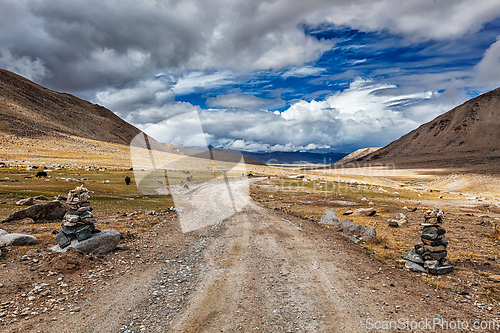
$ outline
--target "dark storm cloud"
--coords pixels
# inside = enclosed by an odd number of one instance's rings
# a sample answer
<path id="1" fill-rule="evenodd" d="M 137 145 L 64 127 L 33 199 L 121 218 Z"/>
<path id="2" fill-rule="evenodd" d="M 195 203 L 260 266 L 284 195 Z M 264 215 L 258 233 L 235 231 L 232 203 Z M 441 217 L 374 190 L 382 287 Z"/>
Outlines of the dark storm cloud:
<path id="1" fill-rule="evenodd" d="M 23 1 L 15 2 L 4 0 L 0 2 L 3 11 L 0 17 L 0 45 L 11 53 L 14 58 L 30 57 L 34 61 L 38 58 L 52 75 L 43 81 L 56 89 L 75 91 L 111 86 L 117 87 L 129 81 L 141 78 L 167 68 L 176 70 L 214 68 L 233 68 L 243 70 L 251 68 L 277 68 L 312 60 L 329 48 L 331 43 L 322 44 L 314 38 L 308 37 L 296 27 L 299 18 L 297 12 L 303 4 L 294 10 L 283 11 L 276 7 L 268 13 L 259 1 L 251 5 L 239 2 L 229 6 L 223 1 L 155 1 L 151 2 L 135 1 L 64 1 L 60 0 L 42 1 Z M 303 43 L 305 47 L 295 54 L 279 55 L 279 48 L 292 48 Z"/>
<path id="2" fill-rule="evenodd" d="M 148 5 L 144 2 L 128 1 L 59 1 L 26 1 L 7 6 L 13 12 L 3 11 L 1 27 L 1 45 L 11 50 L 12 54 L 19 57 L 29 55 L 33 58 L 41 59 L 52 75 L 44 81 L 57 89 L 75 91 L 123 84 L 152 73 L 159 68 L 180 66 L 190 58 L 190 54 L 203 42 L 203 30 L 197 17 L 201 16 L 198 10 L 187 11 L 180 8 L 167 8 Z M 9 20 L 4 20 L 4 16 L 9 16 L 13 13 L 14 17 Z M 205 17 L 209 14 L 204 12 Z"/>
<path id="3" fill-rule="evenodd" d="M 4 66 L 17 62 L 19 69 L 19 59 L 23 59 L 26 67 L 34 67 L 27 62 L 44 65 L 46 71 L 40 70 L 34 77 L 55 89 L 74 92 L 112 87 L 120 87 L 131 81 L 137 81 L 166 69 L 183 72 L 187 70 L 224 69 L 244 71 L 263 69 L 281 69 L 313 61 L 333 46 L 332 41 L 319 40 L 304 33 L 301 24 L 313 26 L 325 23 L 350 26 L 366 31 L 378 31 L 382 29 L 413 39 L 444 38 L 456 37 L 477 29 L 500 13 L 500 5 L 492 1 L 420 1 L 416 4 L 393 1 L 336 1 L 322 0 L 306 1 L 298 0 L 252 1 L 186 0 L 182 1 L 80 0 L 69 1 L 57 0 L 0 0 L 0 46 L 7 55 L 2 58 Z"/>

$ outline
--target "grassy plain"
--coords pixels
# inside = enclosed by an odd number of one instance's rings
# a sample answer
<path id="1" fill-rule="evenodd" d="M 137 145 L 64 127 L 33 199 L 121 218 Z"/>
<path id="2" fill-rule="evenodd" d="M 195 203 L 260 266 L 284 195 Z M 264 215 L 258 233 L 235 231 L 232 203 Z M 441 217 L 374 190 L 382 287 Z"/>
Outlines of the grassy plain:
<path id="1" fill-rule="evenodd" d="M 299 179 L 288 171 L 289 177 L 274 177 L 256 182 L 252 190 L 253 198 L 272 209 L 288 213 L 312 221 L 319 222 L 323 213 L 331 207 L 335 210 L 340 219 L 347 218 L 354 222 L 375 228 L 377 232 L 377 242 L 361 244 L 374 259 L 393 267 L 404 269 L 403 257 L 407 250 L 415 244 L 419 244 L 424 212 L 438 205 L 445 213 L 443 227 L 447 230 L 446 237 L 449 241 L 448 258 L 455 266 L 455 271 L 445 276 L 431 276 L 426 274 L 412 273 L 412 276 L 438 289 L 445 288 L 457 293 L 467 293 L 480 295 L 484 301 L 500 301 L 500 287 L 488 280 L 488 276 L 500 274 L 500 240 L 492 237 L 496 224 L 500 222 L 500 210 L 498 196 L 499 178 L 482 175 L 459 173 L 455 170 L 428 170 L 398 170 L 393 173 L 382 170 L 343 170 L 301 171 Z M 376 215 L 370 217 L 357 215 L 343 216 L 347 211 L 373 206 L 377 211 Z M 388 221 L 394 219 L 397 213 L 404 213 L 409 221 L 398 228 L 388 227 Z"/>
<path id="2" fill-rule="evenodd" d="M 425 169 L 405 170 L 383 167 L 332 168 L 302 170 L 303 166 L 283 168 L 245 165 L 225 174 L 238 178 L 241 174 L 265 177 L 255 181 L 250 193 L 255 200 L 270 208 L 298 216 L 312 223 L 319 221 L 325 210 L 333 207 L 341 219 L 346 211 L 358 208 L 376 207 L 376 216 L 344 216 L 357 223 L 373 227 L 377 230 L 378 242 L 361 244 L 379 262 L 402 269 L 404 264 L 402 257 L 410 247 L 420 242 L 419 237 L 424 211 L 438 205 L 445 213 L 443 226 L 447 231 L 446 237 L 449 241 L 448 258 L 455 266 L 455 271 L 445 276 L 437 277 L 413 273 L 414 277 L 437 288 L 446 288 L 459 293 L 472 293 L 480 295 L 488 302 L 500 301 L 500 287 L 488 280 L 488 276 L 500 273 L 500 240 L 491 237 L 496 224 L 500 222 L 500 179 L 494 176 L 470 174 L 461 170 Z M 170 154 L 156 155 L 158 169 L 168 166 L 169 171 L 148 172 L 148 152 L 131 152 L 128 146 L 108 146 L 99 144 L 95 149 L 99 154 L 80 155 L 80 151 L 72 155 L 65 150 L 39 149 L 38 156 L 28 149 L 22 153 L 14 149 L 3 157 L 8 166 L 0 169 L 0 219 L 21 208 L 14 203 L 22 198 L 44 195 L 50 200 L 59 195 L 66 195 L 69 190 L 82 183 L 90 190 L 95 214 L 100 218 L 98 227 L 102 229 L 117 229 L 127 237 L 146 231 L 157 222 L 157 217 L 142 214 L 147 210 L 167 210 L 167 214 L 176 215 L 168 209 L 175 205 L 167 189 L 161 196 L 149 190 L 184 183 L 193 186 L 213 177 L 214 172 L 219 178 L 235 164 L 217 163 L 216 167 L 206 160 L 192 159 Z M 21 254 L 28 249 L 55 244 L 51 231 L 59 229 L 59 223 L 26 225 L 7 223 L 0 226 L 9 232 L 22 232 L 32 234 L 41 240 L 38 245 L 13 249 L 1 260 Z M 397 228 L 388 227 L 388 221 L 401 211 L 407 215 L 409 222 Z M 50 177 L 46 179 L 35 178 L 36 172 L 46 169 Z M 125 176 L 132 177 L 132 184 L 127 186 L 124 181 Z M 403 207 L 416 208 L 415 212 Z M 40 166 L 31 170 L 29 166 Z M 129 170 L 134 165 L 135 171 Z M 192 175 L 193 181 L 187 180 Z"/>

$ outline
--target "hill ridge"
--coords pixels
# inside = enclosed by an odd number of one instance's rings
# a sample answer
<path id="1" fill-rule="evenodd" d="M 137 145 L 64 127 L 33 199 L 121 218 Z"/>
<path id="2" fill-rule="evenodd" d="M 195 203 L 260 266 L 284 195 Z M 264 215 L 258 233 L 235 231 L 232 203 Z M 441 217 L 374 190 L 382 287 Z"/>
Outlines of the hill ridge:
<path id="1" fill-rule="evenodd" d="M 57 139 L 63 134 L 110 143 L 130 145 L 134 137 L 142 131 L 125 121 L 105 107 L 89 102 L 67 93 L 56 92 L 35 83 L 21 76 L 0 68 L 0 134 L 11 134 L 18 137 L 41 138 L 45 137 Z M 160 143 L 149 137 L 152 149 L 183 154 L 172 145 Z"/>
<path id="2" fill-rule="evenodd" d="M 447 112 L 422 125 L 379 150 L 358 159 L 359 162 L 388 162 L 406 165 L 411 164 L 430 167 L 439 166 L 465 166 L 477 163 L 485 164 L 500 160 L 500 116 L 500 87 L 467 101 Z"/>

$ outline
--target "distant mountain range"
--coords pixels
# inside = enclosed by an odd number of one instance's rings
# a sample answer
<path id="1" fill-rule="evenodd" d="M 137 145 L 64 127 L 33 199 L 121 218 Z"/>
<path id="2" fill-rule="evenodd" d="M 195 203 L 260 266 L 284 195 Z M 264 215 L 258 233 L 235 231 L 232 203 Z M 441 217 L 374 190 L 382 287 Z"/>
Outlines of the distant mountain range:
<path id="1" fill-rule="evenodd" d="M 262 153 L 242 151 L 242 154 L 255 160 L 263 163 L 270 164 L 332 164 L 348 155 L 347 153 L 328 153 L 296 152 L 270 152 Z"/>
<path id="2" fill-rule="evenodd" d="M 358 157 L 355 162 L 366 163 L 393 163 L 397 166 L 410 167 L 461 167 L 472 169 L 500 170 L 500 87 L 468 101 L 441 115 L 388 145 L 365 156 Z"/>
<path id="3" fill-rule="evenodd" d="M 351 154 L 320 152 L 240 152 L 246 157 L 244 162 L 254 164 L 297 164 L 372 163 L 393 163 L 397 166 L 417 168 L 457 167 L 493 170 L 500 170 L 500 87 L 468 101 L 412 131 L 399 139 L 380 149 L 376 148 L 362 149 Z M 69 137 L 76 138 L 76 144 L 81 145 L 79 138 L 123 145 L 129 145 L 141 130 L 123 120 L 106 108 L 83 100 L 69 94 L 56 92 L 45 88 L 9 71 L 0 69 L 0 138 L 15 137 L 21 138 L 52 139 L 51 144 L 57 144 L 58 140 Z M 215 151 L 211 154 L 201 151 L 185 151 L 187 155 L 238 162 L 242 155 L 228 150 Z M 172 145 L 158 142 L 148 136 L 149 146 L 153 149 L 179 154 L 184 153 Z"/>
<path id="4" fill-rule="evenodd" d="M 238 151 L 226 149 L 222 149 L 214 148 L 211 153 L 206 147 L 193 147 L 187 148 L 183 147 L 179 148 L 182 153 L 187 156 L 198 158 L 208 159 L 212 159 L 218 161 L 222 161 L 236 164 L 241 162 L 242 158 L 245 164 L 260 165 L 264 165 L 266 164 L 256 160 L 244 155 Z"/>

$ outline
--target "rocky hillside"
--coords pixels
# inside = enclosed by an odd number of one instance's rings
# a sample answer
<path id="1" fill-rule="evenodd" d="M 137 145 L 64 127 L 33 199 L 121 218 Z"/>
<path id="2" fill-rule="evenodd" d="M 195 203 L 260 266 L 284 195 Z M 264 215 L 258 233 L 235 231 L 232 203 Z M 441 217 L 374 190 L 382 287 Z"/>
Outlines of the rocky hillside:
<path id="1" fill-rule="evenodd" d="M 9 71 L 0 69 L 0 134 L 29 138 L 45 138 L 56 139 L 63 137 L 71 136 L 111 143 L 129 145 L 134 137 L 142 131 L 126 122 L 104 107 L 83 100 L 69 94 L 56 92 L 45 88 Z M 180 153 L 174 146 L 160 143 L 150 138 L 151 148 L 174 153 Z"/>
<path id="2" fill-rule="evenodd" d="M 468 166 L 497 168 L 500 160 L 500 87 L 468 101 L 461 105 L 425 124 L 379 150 L 357 160 L 359 162 L 385 163 L 390 162 L 399 165 L 409 165 L 423 167 L 463 167 Z"/>
<path id="3" fill-rule="evenodd" d="M 365 148 L 359 149 L 346 156 L 340 160 L 334 163 L 337 164 L 343 164 L 354 163 L 358 160 L 372 153 L 381 149 L 381 147 L 368 147 L 370 148 Z"/>

